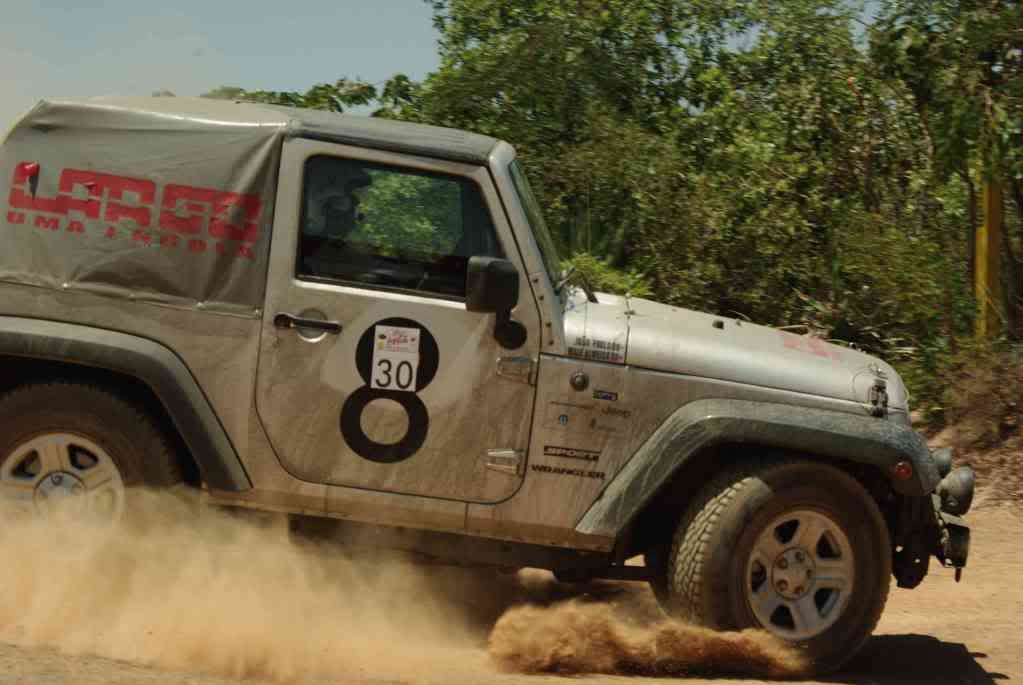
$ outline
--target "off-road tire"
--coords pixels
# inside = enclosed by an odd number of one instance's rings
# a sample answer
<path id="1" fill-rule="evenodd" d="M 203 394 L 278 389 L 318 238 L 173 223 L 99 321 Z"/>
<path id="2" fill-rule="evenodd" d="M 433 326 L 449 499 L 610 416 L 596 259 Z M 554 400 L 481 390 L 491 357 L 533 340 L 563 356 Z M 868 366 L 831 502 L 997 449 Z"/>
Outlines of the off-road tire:
<path id="1" fill-rule="evenodd" d="M 848 538 L 854 555 L 855 581 L 853 595 L 836 622 L 818 635 L 796 643 L 805 650 L 814 673 L 828 673 L 838 668 L 859 650 L 875 628 L 887 599 L 891 573 L 891 550 L 888 530 L 877 504 L 859 482 L 835 466 L 804 460 L 764 458 L 728 468 L 703 488 L 680 519 L 664 566 L 661 593 L 667 613 L 717 630 L 738 630 L 760 626 L 746 598 L 747 565 L 756 538 L 776 517 L 798 507 L 809 507 L 831 516 Z"/>
<path id="2" fill-rule="evenodd" d="M 142 485 L 154 488 L 167 488 L 181 483 L 183 479 L 181 464 L 170 436 L 144 409 L 103 387 L 89 383 L 53 381 L 22 386 L 0 397 L 0 465 L 4 462 L 17 447 L 35 436 L 53 432 L 76 434 L 90 440 L 103 448 L 114 463 L 126 488 Z"/>

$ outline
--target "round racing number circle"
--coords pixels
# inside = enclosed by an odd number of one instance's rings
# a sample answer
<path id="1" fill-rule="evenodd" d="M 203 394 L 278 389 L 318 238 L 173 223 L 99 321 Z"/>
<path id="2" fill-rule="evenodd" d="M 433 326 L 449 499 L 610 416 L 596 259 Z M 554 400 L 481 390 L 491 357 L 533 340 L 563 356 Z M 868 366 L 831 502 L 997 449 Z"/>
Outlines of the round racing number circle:
<path id="1" fill-rule="evenodd" d="M 435 339 L 425 327 L 410 319 L 394 317 L 379 321 L 365 331 L 359 340 L 356 350 L 356 367 L 365 384 L 352 393 L 344 403 L 340 418 L 340 430 L 350 449 L 363 458 L 380 463 L 398 463 L 411 457 L 424 445 L 429 429 L 429 414 L 426 406 L 418 395 L 433 379 L 439 367 L 439 350 Z M 397 403 L 406 411 L 408 426 L 403 437 L 393 444 L 380 443 L 368 437 L 362 427 L 362 415 L 369 403 L 379 399 L 388 399 Z"/>

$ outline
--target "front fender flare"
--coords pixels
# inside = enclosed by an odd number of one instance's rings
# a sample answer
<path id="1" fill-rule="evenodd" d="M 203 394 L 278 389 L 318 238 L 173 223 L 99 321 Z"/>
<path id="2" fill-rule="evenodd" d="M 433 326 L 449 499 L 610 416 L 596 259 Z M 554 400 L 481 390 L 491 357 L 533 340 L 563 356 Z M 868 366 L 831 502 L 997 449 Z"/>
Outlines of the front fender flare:
<path id="1" fill-rule="evenodd" d="M 252 488 L 251 482 L 233 445 L 205 395 L 183 361 L 167 347 L 151 340 L 128 334 L 81 325 L 0 315 L 0 355 L 47 360 L 111 371 L 135 378 L 145 384 L 161 402 L 195 459 L 207 484 L 212 488 L 228 491 L 244 491 Z"/>
<path id="2" fill-rule="evenodd" d="M 900 461 L 909 461 L 913 467 L 913 477 L 904 481 L 892 480 L 893 489 L 904 495 L 919 496 L 930 494 L 941 479 L 924 440 L 913 430 L 882 419 L 827 410 L 751 401 L 714 399 L 694 401 L 678 409 L 655 431 L 607 486 L 576 526 L 576 531 L 583 534 L 614 537 L 624 530 L 643 508 L 691 458 L 706 447 L 724 443 L 746 443 L 796 451 L 822 458 L 842 459 L 876 466 L 891 479 L 893 465 Z"/>

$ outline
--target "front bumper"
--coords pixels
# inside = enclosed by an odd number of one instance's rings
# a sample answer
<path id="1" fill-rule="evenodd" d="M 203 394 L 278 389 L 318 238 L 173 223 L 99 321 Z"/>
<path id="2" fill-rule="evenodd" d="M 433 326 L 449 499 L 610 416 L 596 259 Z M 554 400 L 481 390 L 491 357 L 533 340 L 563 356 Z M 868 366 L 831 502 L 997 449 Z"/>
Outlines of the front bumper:
<path id="1" fill-rule="evenodd" d="M 954 568 L 957 582 L 961 577 L 962 569 L 967 565 L 970 543 L 970 528 L 962 517 L 971 508 L 975 487 L 975 477 L 971 467 L 964 466 L 953 469 L 953 454 L 950 448 L 938 448 L 930 453 L 942 479 L 931 495 L 924 497 L 907 497 L 903 499 L 895 532 L 895 552 L 893 558 L 893 570 L 899 587 L 912 588 L 918 586 L 928 572 L 929 560 L 932 555 L 944 566 Z"/>

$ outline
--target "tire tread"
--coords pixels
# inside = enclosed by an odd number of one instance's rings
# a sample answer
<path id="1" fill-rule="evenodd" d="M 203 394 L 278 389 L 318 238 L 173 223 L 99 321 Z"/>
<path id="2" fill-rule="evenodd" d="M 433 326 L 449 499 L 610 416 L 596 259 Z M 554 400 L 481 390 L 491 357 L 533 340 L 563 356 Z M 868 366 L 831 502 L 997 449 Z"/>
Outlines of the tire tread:
<path id="1" fill-rule="evenodd" d="M 89 412 L 110 421 L 113 431 L 120 426 L 136 439 L 135 463 L 127 466 L 134 467 L 136 474 L 121 474 L 127 484 L 142 484 L 154 487 L 170 487 L 183 481 L 181 462 L 166 428 L 159 423 L 144 408 L 120 396 L 108 387 L 94 382 L 53 379 L 19 386 L 0 396 L 0 419 L 28 409 L 31 405 L 62 400 L 72 394 L 78 395 L 81 405 L 89 407 Z M 129 483 L 137 478 L 141 483 Z"/>
<path id="2" fill-rule="evenodd" d="M 673 537 L 667 564 L 669 594 L 673 609 L 694 622 L 701 623 L 707 619 L 705 602 L 715 600 L 714 594 L 706 598 L 702 591 L 705 586 L 703 575 L 704 559 L 714 536 L 714 528 L 724 510 L 740 495 L 745 485 L 751 481 L 762 461 L 755 459 L 733 466 L 721 472 L 703 488 L 685 511 Z"/>

